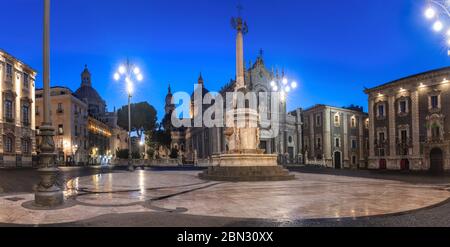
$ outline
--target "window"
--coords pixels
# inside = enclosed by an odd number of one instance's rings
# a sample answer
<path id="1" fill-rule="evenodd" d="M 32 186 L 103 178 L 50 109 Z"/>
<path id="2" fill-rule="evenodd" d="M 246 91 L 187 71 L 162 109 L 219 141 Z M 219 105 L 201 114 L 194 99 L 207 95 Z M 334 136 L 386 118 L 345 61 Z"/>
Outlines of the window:
<path id="1" fill-rule="evenodd" d="M 436 139 L 439 138 L 440 138 L 440 127 L 438 125 L 434 125 L 432 128 L 432 138 Z"/>
<path id="2" fill-rule="evenodd" d="M 351 119 L 351 128 L 356 128 L 357 127 L 356 124 L 356 119 L 357 118 L 353 117 Z"/>
<path id="3" fill-rule="evenodd" d="M 334 122 L 335 126 L 339 126 L 340 124 L 340 118 L 338 114 L 337 113 L 334 117 Z"/>
<path id="4" fill-rule="evenodd" d="M 63 135 L 64 134 L 64 130 L 63 125 L 59 125 L 58 128 L 58 133 L 59 135 Z"/>
<path id="5" fill-rule="evenodd" d="M 321 137 L 317 138 L 317 148 L 321 148 L 321 138 L 319 138 Z"/>
<path id="6" fill-rule="evenodd" d="M 5 118 L 8 120 L 12 120 L 13 118 L 13 104 L 11 100 L 5 100 Z"/>
<path id="7" fill-rule="evenodd" d="M 322 116 L 318 115 L 316 117 L 316 127 L 320 127 L 321 125 L 321 117 Z"/>
<path id="8" fill-rule="evenodd" d="M 380 150 L 379 148 L 379 156 L 385 156 L 385 149 L 381 148 Z"/>
<path id="9" fill-rule="evenodd" d="M 12 65 L 8 63 L 6 65 L 6 76 L 8 80 L 11 80 L 12 78 Z"/>
<path id="10" fill-rule="evenodd" d="M 31 149 L 30 148 L 30 141 L 27 139 L 23 139 L 22 142 L 22 153 L 25 154 L 29 154 Z"/>
<path id="11" fill-rule="evenodd" d="M 401 133 L 401 143 L 406 143 L 408 138 L 408 134 L 406 130 L 402 130 Z"/>
<path id="12" fill-rule="evenodd" d="M 384 142 L 385 140 L 385 133 L 383 132 L 379 132 L 379 140 L 380 142 Z"/>
<path id="13" fill-rule="evenodd" d="M 366 119 L 365 124 L 365 128 L 368 129 L 369 127 L 369 119 Z"/>
<path id="14" fill-rule="evenodd" d="M 356 163 L 356 156 L 352 156 L 352 164 L 355 165 Z"/>
<path id="15" fill-rule="evenodd" d="M 340 146 L 340 139 L 339 138 L 335 138 L 335 147 L 339 148 Z"/>
<path id="16" fill-rule="evenodd" d="M 78 134 L 78 127 L 79 126 L 75 125 L 75 135 L 77 138 Z"/>
<path id="17" fill-rule="evenodd" d="M 13 151 L 13 138 L 9 136 L 8 135 L 5 139 L 5 152 L 12 153 Z"/>
<path id="18" fill-rule="evenodd" d="M 399 113 L 407 113 L 407 104 L 406 100 L 403 100 L 399 101 Z"/>
<path id="19" fill-rule="evenodd" d="M 63 108 L 62 103 L 58 103 L 57 113 L 58 111 L 58 113 L 62 113 L 63 112 Z"/>
<path id="20" fill-rule="evenodd" d="M 39 128 L 41 127 L 37 126 L 35 127 L 36 131 L 36 135 L 40 135 L 40 131 Z"/>
<path id="21" fill-rule="evenodd" d="M 385 108 L 384 104 L 380 104 L 379 106 L 378 104 L 378 108 L 377 115 L 379 117 L 385 117 Z"/>
<path id="22" fill-rule="evenodd" d="M 439 97 L 438 95 L 434 95 L 430 97 L 431 105 L 431 109 L 438 109 L 439 107 Z"/>
<path id="23" fill-rule="evenodd" d="M 28 89 L 29 87 L 29 75 L 26 73 L 24 73 L 23 76 L 23 87 Z"/>
<path id="24" fill-rule="evenodd" d="M 30 121 L 29 120 L 29 107 L 28 105 L 24 105 L 23 107 L 22 105 L 22 122 L 26 125 L 28 125 Z"/>
<path id="25" fill-rule="evenodd" d="M 352 139 L 351 144 L 352 149 L 357 149 L 357 143 L 356 139 Z"/>
<path id="26" fill-rule="evenodd" d="M 39 115 L 40 113 L 39 108 L 37 105 L 35 108 L 36 115 Z"/>

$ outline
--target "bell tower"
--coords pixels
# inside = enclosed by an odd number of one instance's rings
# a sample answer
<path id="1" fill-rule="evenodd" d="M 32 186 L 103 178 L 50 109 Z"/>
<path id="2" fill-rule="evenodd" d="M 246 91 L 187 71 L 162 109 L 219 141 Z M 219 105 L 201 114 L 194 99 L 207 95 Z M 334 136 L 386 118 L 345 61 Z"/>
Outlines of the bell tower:
<path id="1" fill-rule="evenodd" d="M 88 69 L 87 65 L 85 65 L 85 68 L 81 74 L 81 86 L 89 86 L 90 88 L 91 84 L 91 74 L 89 70 Z"/>

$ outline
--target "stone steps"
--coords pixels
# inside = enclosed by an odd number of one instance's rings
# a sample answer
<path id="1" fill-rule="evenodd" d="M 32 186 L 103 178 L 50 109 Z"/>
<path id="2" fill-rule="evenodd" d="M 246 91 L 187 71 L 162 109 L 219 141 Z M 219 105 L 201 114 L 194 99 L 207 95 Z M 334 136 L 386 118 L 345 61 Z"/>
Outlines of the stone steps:
<path id="1" fill-rule="evenodd" d="M 289 174 L 289 171 L 279 166 L 271 166 L 267 167 L 211 167 L 199 175 L 200 179 L 219 181 L 284 181 L 291 180 L 295 179 L 295 175 Z"/>

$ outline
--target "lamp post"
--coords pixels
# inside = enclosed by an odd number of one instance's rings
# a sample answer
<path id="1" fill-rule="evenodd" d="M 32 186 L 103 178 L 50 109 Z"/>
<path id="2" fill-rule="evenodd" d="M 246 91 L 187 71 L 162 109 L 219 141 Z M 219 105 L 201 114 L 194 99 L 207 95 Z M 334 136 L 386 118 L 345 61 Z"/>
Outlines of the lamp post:
<path id="1" fill-rule="evenodd" d="M 128 135 L 128 148 L 129 152 L 128 157 L 128 171 L 134 171 L 134 167 L 132 163 L 131 137 L 131 133 L 132 129 L 131 124 L 131 101 L 133 90 L 133 84 L 134 80 L 141 81 L 143 80 L 143 76 L 140 71 L 139 67 L 130 64 L 128 58 L 125 65 L 121 65 L 118 70 L 114 75 L 114 79 L 117 81 L 123 79 L 126 84 L 126 88 L 128 95 L 128 124 L 129 128 Z"/>
<path id="2" fill-rule="evenodd" d="M 433 22 L 432 27 L 433 30 L 438 33 L 445 32 L 446 40 L 446 45 L 448 48 L 448 55 L 450 56 L 450 0 L 427 0 L 427 7 L 424 13 L 426 19 Z"/>
<path id="3" fill-rule="evenodd" d="M 270 82 L 270 85 L 272 89 L 272 92 L 281 94 L 280 95 L 280 99 L 283 105 L 284 116 L 282 125 L 285 125 L 287 121 L 287 110 L 286 103 L 288 94 L 294 90 L 298 87 L 298 83 L 295 81 L 289 81 L 289 79 L 284 76 L 284 71 L 281 77 L 281 78 L 277 75 L 275 79 Z M 283 154 L 287 152 L 287 140 L 286 142 L 287 137 L 286 133 L 283 133 L 283 139 L 284 139 L 283 143 L 283 148 L 279 147 L 279 151 L 281 152 L 282 150 L 282 157 L 285 155 Z M 281 129 L 285 129 L 287 128 L 283 128 Z"/>
<path id="4" fill-rule="evenodd" d="M 53 139 L 54 133 L 54 129 L 52 125 L 50 114 L 51 107 L 50 102 L 50 48 L 49 44 L 50 38 L 50 0 L 44 0 L 44 22 L 43 45 L 43 81 L 44 87 L 43 100 L 44 120 L 40 128 L 40 133 L 41 139 L 39 159 L 39 167 L 38 172 L 40 176 L 40 180 L 35 195 L 35 205 L 42 207 L 55 207 L 63 204 L 64 202 L 63 192 L 58 186 L 56 182 L 56 178 L 59 171 L 55 163 L 55 144 Z"/>

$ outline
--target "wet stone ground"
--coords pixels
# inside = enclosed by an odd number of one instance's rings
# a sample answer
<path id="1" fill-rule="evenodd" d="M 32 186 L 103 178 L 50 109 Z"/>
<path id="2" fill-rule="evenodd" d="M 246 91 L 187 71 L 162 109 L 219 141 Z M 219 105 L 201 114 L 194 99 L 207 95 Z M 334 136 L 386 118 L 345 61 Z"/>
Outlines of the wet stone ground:
<path id="1" fill-rule="evenodd" d="M 0 199 L 0 226 L 46 225 L 51 226 L 226 226 L 409 226 L 450 226 L 450 204 L 449 198 L 450 176 L 435 177 L 424 174 L 407 174 L 392 172 L 383 172 L 336 170 L 305 167 L 293 169 L 297 176 L 297 180 L 292 182 L 274 183 L 219 183 L 199 180 L 196 175 L 199 171 L 138 171 L 133 174 L 120 170 L 93 168 L 62 168 L 58 180 L 61 185 L 68 185 L 68 191 L 74 191 L 77 206 L 65 210 L 47 213 L 24 211 L 20 206 L 23 201 L 32 199 L 33 186 L 39 181 L 36 171 L 31 169 L 17 170 L 0 170 Z M 85 215 L 77 220 L 72 215 L 77 213 Z M 277 198 L 267 201 L 266 197 Z"/>

